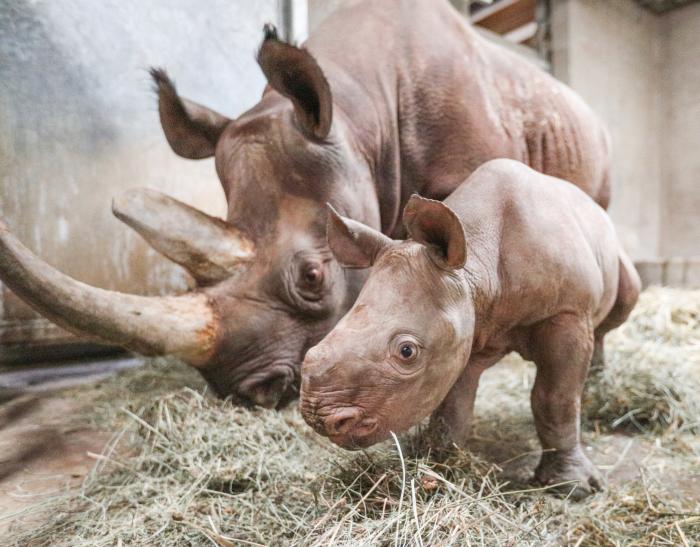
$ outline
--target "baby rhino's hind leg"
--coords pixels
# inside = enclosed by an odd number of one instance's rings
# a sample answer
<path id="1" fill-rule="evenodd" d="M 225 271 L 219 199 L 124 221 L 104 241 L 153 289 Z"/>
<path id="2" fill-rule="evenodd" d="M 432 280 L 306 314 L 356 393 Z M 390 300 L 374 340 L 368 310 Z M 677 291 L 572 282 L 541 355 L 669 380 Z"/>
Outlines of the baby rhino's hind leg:
<path id="1" fill-rule="evenodd" d="M 619 270 L 619 279 L 616 299 L 612 308 L 604 320 L 595 330 L 595 340 L 593 356 L 591 360 L 590 375 L 594 376 L 601 373 L 605 365 L 604 348 L 604 337 L 610 331 L 616 328 L 626 321 L 637 301 L 641 290 L 641 281 L 631 261 L 625 254 L 621 252 Z"/>
<path id="2" fill-rule="evenodd" d="M 583 452 L 580 442 L 580 412 L 582 392 L 593 350 L 594 335 L 590 319 L 572 314 L 563 314 L 545 321 L 536 327 L 530 338 L 529 350 L 537 367 L 537 373 L 531 395 L 531 402 L 537 430 L 543 449 L 541 460 L 535 472 L 536 480 L 545 485 L 561 484 L 560 491 L 579 499 L 601 488 L 601 480 L 596 469 Z"/>

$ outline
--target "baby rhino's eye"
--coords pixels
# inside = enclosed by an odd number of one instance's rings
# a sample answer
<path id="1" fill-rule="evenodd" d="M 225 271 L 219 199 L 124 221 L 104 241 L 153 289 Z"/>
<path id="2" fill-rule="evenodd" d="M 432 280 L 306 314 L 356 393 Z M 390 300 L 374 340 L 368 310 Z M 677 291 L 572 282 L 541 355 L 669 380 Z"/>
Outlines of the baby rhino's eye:
<path id="1" fill-rule="evenodd" d="M 413 364 L 417 359 L 419 354 L 420 348 L 419 342 L 412 336 L 408 334 L 400 334 L 394 338 L 391 342 L 389 353 L 394 362 L 398 361 L 400 364 L 405 365 Z"/>
<path id="2" fill-rule="evenodd" d="M 416 358 L 417 352 L 417 348 L 414 343 L 409 341 L 405 341 L 400 344 L 399 349 L 399 354 L 401 359 L 405 362 L 410 362 Z"/>

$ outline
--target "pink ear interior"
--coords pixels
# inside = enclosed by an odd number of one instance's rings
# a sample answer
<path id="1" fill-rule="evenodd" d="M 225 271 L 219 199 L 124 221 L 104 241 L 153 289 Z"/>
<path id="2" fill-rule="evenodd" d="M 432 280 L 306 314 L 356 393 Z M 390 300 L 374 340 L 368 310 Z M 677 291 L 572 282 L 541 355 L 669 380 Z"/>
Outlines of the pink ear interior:
<path id="1" fill-rule="evenodd" d="M 329 246 L 338 261 L 344 266 L 354 268 L 366 268 L 371 266 L 382 249 L 389 245 L 394 244 L 392 240 L 381 233 L 361 223 L 339 215 L 332 206 L 328 203 L 327 239 Z"/>
<path id="2" fill-rule="evenodd" d="M 456 214 L 446 205 L 442 202 L 413 195 L 404 209 L 404 222 L 409 233 L 414 240 L 429 247 L 440 262 L 447 267 L 454 269 L 463 268 L 466 258 L 466 239 L 463 226 Z"/>
<path id="3" fill-rule="evenodd" d="M 276 33 L 271 33 L 266 30 L 265 38 L 258 53 L 257 60 L 271 87 L 292 101 L 299 126 L 309 138 L 324 140 L 330 132 L 332 120 L 332 97 L 329 84 L 322 70 L 312 55 L 305 48 L 299 48 L 278 39 Z"/>

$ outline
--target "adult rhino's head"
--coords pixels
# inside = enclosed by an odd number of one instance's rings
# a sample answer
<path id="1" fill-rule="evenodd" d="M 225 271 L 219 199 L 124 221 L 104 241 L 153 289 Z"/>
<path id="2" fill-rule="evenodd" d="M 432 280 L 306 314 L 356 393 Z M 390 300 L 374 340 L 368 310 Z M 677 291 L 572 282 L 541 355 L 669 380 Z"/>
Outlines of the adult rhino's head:
<path id="1" fill-rule="evenodd" d="M 341 269 L 325 242 L 326 201 L 345 213 L 377 227 L 379 215 L 372 175 L 360 145 L 351 137 L 349 114 L 334 110 L 330 87 L 318 64 L 307 50 L 278 41 L 273 27 L 267 27 L 257 60 L 270 83 L 260 103 L 235 121 L 179 96 L 163 70 L 152 70 L 158 93 L 160 118 L 168 142 L 176 153 L 191 160 L 215 156 L 216 169 L 229 203 L 226 221 L 213 218 L 165 195 L 146 189 L 131 190 L 113 202 L 113 213 L 136 230 L 158 251 L 190 271 L 198 288 L 181 296 L 141 297 L 94 288 L 68 278 L 34 256 L 0 224 L 0 276 L 5 283 L 41 313 L 69 330 L 115 343 L 147 355 L 173 354 L 198 368 L 219 395 L 268 407 L 279 407 L 296 397 L 300 364 L 307 349 L 320 340 L 351 305 L 363 281 L 363 274 Z"/>

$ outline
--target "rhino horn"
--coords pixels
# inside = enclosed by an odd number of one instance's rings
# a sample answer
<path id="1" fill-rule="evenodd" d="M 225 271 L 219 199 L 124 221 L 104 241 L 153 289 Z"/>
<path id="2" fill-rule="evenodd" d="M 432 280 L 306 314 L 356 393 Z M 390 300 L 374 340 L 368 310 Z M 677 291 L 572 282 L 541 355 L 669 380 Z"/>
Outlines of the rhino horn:
<path id="1" fill-rule="evenodd" d="M 146 297 L 95 288 L 75 280 L 61 273 L 34 255 L 0 222 L 0 278 L 19 296 L 39 312 L 67 330 L 117 344 L 145 355 L 175 355 L 197 367 L 207 361 L 215 349 L 219 328 L 219 320 L 206 294 L 199 292 L 190 292 L 180 296 Z"/>
<path id="2" fill-rule="evenodd" d="M 145 188 L 137 188 L 125 192 L 113 201 L 112 208 L 114 215 L 134 229 L 156 250 L 171 260 L 187 269 L 200 285 L 206 285 L 215 283 L 229 277 L 240 263 L 254 258 L 254 247 L 251 241 L 230 225 L 222 220 L 208 215 L 160 192 Z"/>

